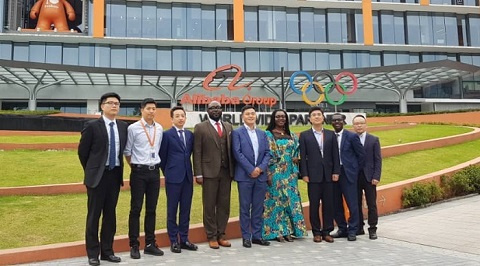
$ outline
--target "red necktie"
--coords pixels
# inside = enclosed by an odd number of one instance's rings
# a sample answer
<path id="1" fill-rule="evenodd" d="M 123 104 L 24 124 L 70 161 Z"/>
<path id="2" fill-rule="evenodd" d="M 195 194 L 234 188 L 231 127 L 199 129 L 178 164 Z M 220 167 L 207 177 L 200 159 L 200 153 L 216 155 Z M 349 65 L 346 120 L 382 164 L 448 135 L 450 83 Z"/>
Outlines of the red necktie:
<path id="1" fill-rule="evenodd" d="M 216 126 L 219 137 L 222 137 L 222 130 L 219 122 L 214 123 L 216 124 Z"/>

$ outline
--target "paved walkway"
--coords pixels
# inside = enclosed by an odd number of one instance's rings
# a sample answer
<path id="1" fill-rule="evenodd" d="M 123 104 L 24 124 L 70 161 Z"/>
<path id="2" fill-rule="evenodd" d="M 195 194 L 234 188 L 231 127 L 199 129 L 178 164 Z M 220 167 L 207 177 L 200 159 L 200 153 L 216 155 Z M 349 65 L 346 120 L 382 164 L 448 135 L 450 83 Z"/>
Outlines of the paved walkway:
<path id="1" fill-rule="evenodd" d="M 232 247 L 212 250 L 204 243 L 199 244 L 199 250 L 195 252 L 184 251 L 180 254 L 174 254 L 165 248 L 165 255 L 161 257 L 145 256 L 138 260 L 129 259 L 129 253 L 118 253 L 122 260 L 121 264 L 115 264 L 102 261 L 100 265 L 220 265 L 262 265 L 312 264 L 326 263 L 336 265 L 459 265 L 480 265 L 480 230 L 476 230 L 480 219 L 480 196 L 473 196 L 443 203 L 432 206 L 381 217 L 378 231 L 379 239 L 373 241 L 368 239 L 367 235 L 359 236 L 356 242 L 349 242 L 345 239 L 335 239 L 335 243 L 313 243 L 311 235 L 303 239 L 298 239 L 291 243 L 284 243 L 272 242 L 272 246 L 266 247 L 255 245 L 250 249 L 243 248 L 240 239 L 232 240 Z M 33 265 L 87 265 L 87 257 L 83 257 L 32 264 Z"/>

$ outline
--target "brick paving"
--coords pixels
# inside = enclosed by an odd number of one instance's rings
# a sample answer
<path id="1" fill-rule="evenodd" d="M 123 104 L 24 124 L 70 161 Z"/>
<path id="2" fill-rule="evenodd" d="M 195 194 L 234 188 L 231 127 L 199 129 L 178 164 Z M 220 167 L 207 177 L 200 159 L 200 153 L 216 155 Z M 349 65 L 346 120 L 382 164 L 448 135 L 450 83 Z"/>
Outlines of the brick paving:
<path id="1" fill-rule="evenodd" d="M 164 249 L 166 255 L 157 257 L 142 254 L 142 259 L 134 260 L 129 257 L 129 253 L 121 253 L 115 254 L 122 258 L 122 262 L 118 264 L 101 261 L 101 265 L 241 265 L 278 265 L 297 264 L 301 265 L 327 263 L 331 265 L 449 265 L 480 265 L 480 231 L 475 229 L 480 219 L 480 196 L 476 195 L 437 204 L 424 208 L 415 209 L 391 215 L 380 217 L 377 240 L 369 240 L 367 235 L 359 236 L 356 242 L 349 242 L 345 238 L 335 239 L 335 243 L 313 243 L 311 233 L 307 238 L 297 239 L 292 243 L 285 243 L 271 242 L 271 246 L 263 247 L 256 245 L 249 249 L 242 247 L 240 238 L 232 240 L 232 247 L 215 250 L 210 249 L 206 243 L 199 243 L 199 250 L 195 252 L 183 250 L 181 254 L 172 254 L 169 249 Z M 29 265 L 88 265 L 86 257 L 75 258 L 37 263 Z"/>

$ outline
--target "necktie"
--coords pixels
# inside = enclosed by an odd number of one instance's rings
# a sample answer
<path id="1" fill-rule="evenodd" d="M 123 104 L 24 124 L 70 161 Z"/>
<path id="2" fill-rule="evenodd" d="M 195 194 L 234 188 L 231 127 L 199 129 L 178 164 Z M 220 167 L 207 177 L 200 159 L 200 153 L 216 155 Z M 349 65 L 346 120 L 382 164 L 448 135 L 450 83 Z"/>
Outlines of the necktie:
<path id="1" fill-rule="evenodd" d="M 116 154 L 115 135 L 114 128 L 112 127 L 116 124 L 114 122 L 110 122 L 109 124 L 110 128 L 110 132 L 109 149 L 109 170 L 112 170 L 115 166 L 116 158 Z"/>
<path id="2" fill-rule="evenodd" d="M 219 137 L 222 137 L 222 133 L 223 133 L 219 122 L 214 123 L 216 124 L 216 126 Z"/>
<path id="3" fill-rule="evenodd" d="M 180 130 L 178 131 L 180 134 L 180 139 L 184 147 L 186 147 L 186 144 L 184 136 L 184 130 Z"/>

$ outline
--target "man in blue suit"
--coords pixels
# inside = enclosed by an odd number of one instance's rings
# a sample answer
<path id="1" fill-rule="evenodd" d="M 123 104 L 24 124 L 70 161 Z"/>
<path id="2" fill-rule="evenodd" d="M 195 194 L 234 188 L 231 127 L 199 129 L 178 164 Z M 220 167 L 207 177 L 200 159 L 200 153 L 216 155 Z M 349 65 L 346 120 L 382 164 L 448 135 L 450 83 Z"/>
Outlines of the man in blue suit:
<path id="1" fill-rule="evenodd" d="M 236 160 L 235 173 L 234 179 L 238 184 L 240 207 L 240 223 L 244 247 L 250 248 L 252 243 L 267 246 L 271 243 L 262 239 L 262 234 L 264 202 L 267 186 L 267 167 L 270 159 L 269 146 L 265 132 L 256 128 L 256 112 L 253 106 L 246 105 L 242 109 L 242 118 L 244 125 L 233 131 L 232 136 L 233 155 Z"/>
<path id="2" fill-rule="evenodd" d="M 173 127 L 164 133 L 161 145 L 160 152 L 161 163 L 160 166 L 165 177 L 165 181 L 167 200 L 167 230 L 171 244 L 171 251 L 175 253 L 180 253 L 182 249 L 195 251 L 199 248 L 188 240 L 189 225 L 193 191 L 193 177 L 192 166 L 190 158 L 192 153 L 194 140 L 192 132 L 183 128 L 186 121 L 186 113 L 183 107 L 178 106 L 171 109 L 170 114 L 172 119 Z M 177 225 L 177 211 L 179 208 L 179 221 Z"/>
<path id="3" fill-rule="evenodd" d="M 356 115 L 353 120 L 353 126 L 355 131 L 359 136 L 361 142 L 364 147 L 366 153 L 365 156 L 365 166 L 360 171 L 358 178 L 358 195 L 359 217 L 360 226 L 357 235 L 362 235 L 365 233 L 363 228 L 364 224 L 364 218 L 362 210 L 362 196 L 364 190 L 368 210 L 369 238 L 373 240 L 377 238 L 376 230 L 377 232 L 378 215 L 376 202 L 377 196 L 376 187 L 380 181 L 382 164 L 381 148 L 379 138 L 366 132 L 367 125 L 366 122 L 366 118 L 362 115 Z"/>
<path id="4" fill-rule="evenodd" d="M 339 181 L 334 184 L 334 214 L 335 220 L 338 226 L 338 231 L 332 235 L 334 238 L 343 237 L 347 237 L 349 241 L 355 241 L 359 223 L 359 217 L 357 185 L 358 173 L 363 168 L 365 152 L 357 134 L 344 129 L 345 119 L 345 115 L 336 112 L 332 117 L 332 125 L 336 134 L 339 147 L 339 153 L 341 169 Z M 350 213 L 348 223 L 348 229 L 344 212 L 342 194 L 345 199 Z"/>

